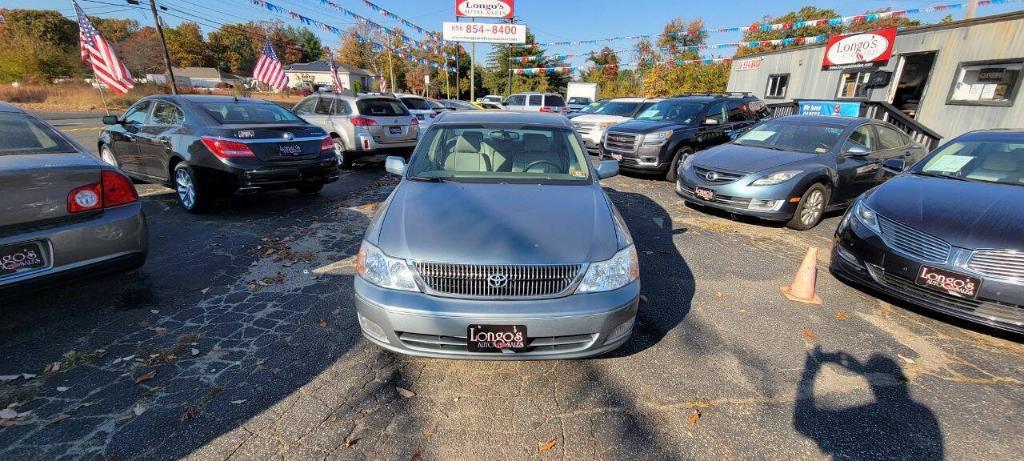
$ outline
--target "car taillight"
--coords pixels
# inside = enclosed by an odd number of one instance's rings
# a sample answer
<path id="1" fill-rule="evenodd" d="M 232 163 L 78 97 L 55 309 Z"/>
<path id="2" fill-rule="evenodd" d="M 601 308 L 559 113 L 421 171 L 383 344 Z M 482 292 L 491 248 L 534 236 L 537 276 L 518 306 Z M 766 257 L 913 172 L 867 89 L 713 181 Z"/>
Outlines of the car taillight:
<path id="1" fill-rule="evenodd" d="M 130 179 L 121 174 L 114 171 L 105 170 L 101 172 L 101 182 L 79 187 L 73 190 L 68 194 L 67 209 L 69 213 L 76 213 L 114 207 L 138 201 L 138 195 Z"/>
<path id="2" fill-rule="evenodd" d="M 350 121 L 354 126 L 361 127 L 375 126 L 377 123 L 373 120 L 368 118 L 362 117 L 350 117 Z"/>
<path id="3" fill-rule="evenodd" d="M 553 109 L 551 107 L 543 106 L 538 110 L 541 112 L 549 113 L 553 112 Z"/>
<path id="4" fill-rule="evenodd" d="M 429 116 L 431 119 L 436 118 L 438 114 L 436 113 L 432 113 L 430 114 L 429 115 Z"/>
<path id="5" fill-rule="evenodd" d="M 220 139 L 205 136 L 201 138 L 205 146 L 216 156 L 223 159 L 232 158 L 252 158 L 256 156 L 247 144 L 239 142 Z"/>
<path id="6" fill-rule="evenodd" d="M 411 125 L 418 126 L 420 123 L 417 117 L 413 116 L 412 118 L 411 116 Z"/>
<path id="7" fill-rule="evenodd" d="M 322 140 L 321 145 L 321 151 L 329 151 L 333 152 L 334 148 L 333 138 L 329 136 Z"/>

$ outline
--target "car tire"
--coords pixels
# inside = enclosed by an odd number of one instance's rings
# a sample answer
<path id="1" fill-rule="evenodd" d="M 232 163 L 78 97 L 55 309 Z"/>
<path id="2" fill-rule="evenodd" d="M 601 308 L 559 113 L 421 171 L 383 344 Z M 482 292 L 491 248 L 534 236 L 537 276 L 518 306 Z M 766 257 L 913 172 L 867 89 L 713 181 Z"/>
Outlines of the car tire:
<path id="1" fill-rule="evenodd" d="M 674 154 L 667 173 L 665 179 L 670 182 L 675 182 L 678 178 L 678 169 L 680 164 L 689 156 L 694 154 L 692 147 L 684 146 L 677 150 L 675 154 Z"/>
<path id="2" fill-rule="evenodd" d="M 299 184 L 296 188 L 301 196 L 306 196 L 319 194 L 325 185 L 325 183 L 320 182 L 316 183 Z"/>
<path id="3" fill-rule="evenodd" d="M 100 156 L 101 160 L 110 165 L 116 168 L 120 168 L 116 159 L 112 151 L 108 145 L 104 144 L 100 148 Z"/>
<path id="4" fill-rule="evenodd" d="M 820 223 L 829 202 L 830 194 L 829 188 L 820 183 L 816 183 L 807 189 L 801 198 L 792 218 L 786 225 L 790 228 L 796 230 L 808 230 Z"/>
<path id="5" fill-rule="evenodd" d="M 338 164 L 340 169 L 351 169 L 353 161 L 351 156 L 346 152 L 345 147 L 343 143 L 339 137 L 334 140 L 334 148 L 335 154 L 337 158 Z"/>
<path id="6" fill-rule="evenodd" d="M 185 162 L 180 162 L 175 166 L 174 171 L 173 184 L 179 204 L 188 212 L 198 214 L 209 211 L 213 206 L 216 200 L 216 195 L 207 187 L 202 185 L 195 171 Z"/>

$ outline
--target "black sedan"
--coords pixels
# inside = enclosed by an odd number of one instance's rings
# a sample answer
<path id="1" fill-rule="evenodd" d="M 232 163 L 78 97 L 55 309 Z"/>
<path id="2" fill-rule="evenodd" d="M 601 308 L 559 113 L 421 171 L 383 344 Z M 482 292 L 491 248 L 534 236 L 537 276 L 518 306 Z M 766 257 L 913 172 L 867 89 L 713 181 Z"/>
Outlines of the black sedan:
<path id="1" fill-rule="evenodd" d="M 917 305 L 1006 330 L 1024 333 L 1024 131 L 982 131 L 965 134 L 951 141 L 902 174 L 861 196 L 844 218 L 836 232 L 831 261 L 831 271 L 842 279 L 874 288 Z"/>
<path id="2" fill-rule="evenodd" d="M 323 129 L 307 123 L 287 110 L 267 101 L 253 99 L 215 96 L 171 96 L 164 95 L 144 98 L 131 107 L 122 117 L 106 116 L 103 122 L 109 126 L 100 134 L 98 147 L 103 160 L 122 169 L 126 174 L 140 181 L 165 184 L 176 189 L 179 201 L 186 210 L 197 213 L 209 210 L 218 196 L 267 190 L 293 188 L 304 194 L 315 194 L 327 183 L 338 180 L 338 171 L 331 139 Z"/>
<path id="3" fill-rule="evenodd" d="M 676 192 L 690 203 L 722 209 L 733 213 L 786 222 L 792 229 L 805 230 L 817 226 L 826 211 L 845 209 L 858 195 L 892 177 L 885 167 L 886 162 L 902 164 L 912 162 L 924 156 L 927 150 L 891 125 L 873 119 L 812 116 L 790 116 L 764 122 L 730 143 L 720 145 L 687 157 L 680 167 L 676 184 Z"/>

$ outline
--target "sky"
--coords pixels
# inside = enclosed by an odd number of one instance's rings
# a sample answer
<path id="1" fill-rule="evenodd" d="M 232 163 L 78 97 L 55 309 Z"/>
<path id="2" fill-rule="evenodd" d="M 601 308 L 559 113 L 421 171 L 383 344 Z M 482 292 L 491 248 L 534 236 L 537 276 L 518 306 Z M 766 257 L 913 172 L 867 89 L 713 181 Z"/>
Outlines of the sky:
<path id="1" fill-rule="evenodd" d="M 760 20 L 765 16 L 777 16 L 807 5 L 832 9 L 844 17 L 882 8 L 904 9 L 954 3 L 958 0 L 932 1 L 910 0 L 728 0 L 515 0 L 515 13 L 540 42 L 598 39 L 608 37 L 659 33 L 670 18 L 680 17 L 688 20 L 702 17 L 708 29 L 744 26 Z M 298 22 L 255 6 L 248 0 L 157 0 L 158 4 L 169 8 L 163 20 L 172 26 L 184 21 L 197 21 L 207 33 L 225 23 L 281 18 L 287 25 L 302 26 Z M 370 0 L 378 5 L 423 28 L 440 31 L 442 21 L 454 21 L 454 0 Z M 103 17 L 131 18 L 149 26 L 153 21 L 148 8 L 131 7 L 125 0 L 78 0 L 88 14 Z M 281 7 L 341 28 L 353 25 L 351 18 L 321 4 L 319 0 L 267 0 Z M 4 8 L 56 9 L 73 18 L 72 0 L 3 0 Z M 371 10 L 360 0 L 332 0 L 337 4 L 387 27 L 399 27 L 398 23 Z M 630 49 L 634 41 L 619 41 L 598 45 L 549 47 L 547 54 L 585 53 L 607 45 L 614 49 Z M 977 16 L 996 14 L 1024 9 L 1024 1 L 978 8 Z M 936 22 L 947 14 L 952 14 L 956 20 L 964 17 L 965 9 L 914 16 L 924 23 Z M 707 44 L 738 42 L 742 39 L 740 33 L 714 33 L 708 39 Z M 336 47 L 339 43 L 338 36 L 313 28 L 326 46 Z M 483 63 L 491 46 L 477 45 L 477 58 Z M 573 58 L 569 64 L 580 65 L 584 58 Z M 407 28 L 407 33 L 415 39 L 423 38 Z M 628 62 L 630 57 L 627 53 L 621 62 Z M 732 50 L 723 50 L 726 56 L 731 55 Z"/>

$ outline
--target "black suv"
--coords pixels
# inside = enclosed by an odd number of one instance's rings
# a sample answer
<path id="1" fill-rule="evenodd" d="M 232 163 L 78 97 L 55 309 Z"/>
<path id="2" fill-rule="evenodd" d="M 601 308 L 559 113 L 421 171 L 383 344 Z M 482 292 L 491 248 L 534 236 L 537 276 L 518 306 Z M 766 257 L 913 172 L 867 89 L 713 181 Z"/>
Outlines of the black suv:
<path id="1" fill-rule="evenodd" d="M 612 126 L 603 137 L 603 158 L 618 160 L 622 170 L 664 173 L 668 181 L 676 181 L 677 167 L 686 157 L 700 150 L 727 142 L 767 117 L 770 113 L 762 101 L 748 93 L 730 93 L 726 94 L 685 94 L 661 101 L 638 115 L 636 119 Z"/>

